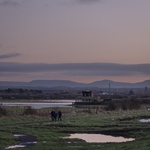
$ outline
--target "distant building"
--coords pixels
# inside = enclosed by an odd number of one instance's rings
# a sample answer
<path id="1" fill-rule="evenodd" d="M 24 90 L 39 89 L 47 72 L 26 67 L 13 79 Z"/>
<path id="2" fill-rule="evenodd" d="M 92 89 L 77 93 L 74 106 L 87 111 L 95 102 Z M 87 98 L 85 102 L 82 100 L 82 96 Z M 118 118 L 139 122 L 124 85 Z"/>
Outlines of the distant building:
<path id="1" fill-rule="evenodd" d="M 82 96 L 85 97 L 93 97 L 93 95 L 92 91 L 82 91 Z"/>
<path id="2" fill-rule="evenodd" d="M 97 102 L 97 100 L 98 99 L 94 98 L 93 92 L 91 91 L 82 91 L 82 96 L 77 98 L 75 101 L 75 104 L 93 104 Z"/>

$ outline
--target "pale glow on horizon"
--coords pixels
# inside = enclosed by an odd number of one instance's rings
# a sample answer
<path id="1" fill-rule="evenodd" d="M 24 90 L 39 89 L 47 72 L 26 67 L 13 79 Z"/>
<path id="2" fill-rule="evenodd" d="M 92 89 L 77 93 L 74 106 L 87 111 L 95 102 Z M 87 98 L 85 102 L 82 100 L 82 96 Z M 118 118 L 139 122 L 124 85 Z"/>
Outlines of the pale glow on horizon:
<path id="1" fill-rule="evenodd" d="M 94 1 L 86 0 L 82 1 L 78 0 L 34 0 L 30 1 L 20 0 L 9 0 L 6 4 L 5 0 L 0 0 L 0 21 L 1 19 L 0 28 L 0 65 L 4 62 L 22 63 L 26 64 L 31 63 L 39 64 L 40 63 L 50 64 L 79 63 L 93 63 L 98 62 L 122 64 L 150 64 L 149 55 L 150 57 L 150 49 L 149 51 L 150 43 L 149 41 L 150 37 L 150 21 L 149 17 L 150 11 L 150 1 L 144 0 L 112 0 L 98 0 Z M 92 81 L 107 79 L 115 81 L 130 82 L 138 82 L 150 79 L 148 74 L 144 72 L 143 74 L 138 72 L 133 75 L 123 75 L 125 76 L 114 75 L 104 76 L 103 74 L 95 75 L 83 75 L 79 74 L 75 76 L 71 75 L 66 70 L 65 75 L 59 72 L 53 73 L 52 71 L 48 73 L 48 72 L 17 72 L 0 71 L 0 81 L 29 81 L 37 79 L 41 80 L 42 79 L 62 79 L 83 82 L 94 82 Z"/>
<path id="2" fill-rule="evenodd" d="M 68 80 L 76 82 L 85 83 L 91 83 L 96 81 L 107 80 L 111 80 L 117 82 L 124 82 L 131 83 L 142 82 L 146 80 L 149 80 L 150 78 L 148 77 L 144 77 L 144 78 L 141 76 L 142 77 L 138 76 L 137 77 L 135 76 L 131 78 L 130 76 L 128 77 L 110 77 L 112 78 L 106 77 L 77 77 L 71 78 L 73 77 L 63 78 L 41 78 L 43 77 L 39 78 L 26 78 L 18 77 L 14 77 L 13 80 L 8 80 L 8 78 L 6 77 L 1 77 L 1 81 L 12 81 L 17 82 L 15 81 L 22 82 L 29 82 L 33 80 Z"/>

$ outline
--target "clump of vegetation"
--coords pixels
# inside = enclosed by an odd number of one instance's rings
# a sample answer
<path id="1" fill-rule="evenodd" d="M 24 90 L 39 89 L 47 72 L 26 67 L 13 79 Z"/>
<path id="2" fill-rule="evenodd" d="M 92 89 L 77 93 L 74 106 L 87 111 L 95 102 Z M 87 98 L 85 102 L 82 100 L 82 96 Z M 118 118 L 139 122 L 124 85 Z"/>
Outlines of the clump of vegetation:
<path id="1" fill-rule="evenodd" d="M 108 102 L 106 107 L 105 108 L 106 111 L 123 110 L 133 110 L 140 109 L 141 108 L 141 104 L 139 100 L 133 99 L 129 100 L 117 101 L 114 101 Z"/>
<path id="2" fill-rule="evenodd" d="M 141 108 L 141 104 L 139 100 L 133 99 L 129 100 L 126 100 L 121 103 L 121 108 L 124 110 L 133 110 L 140 109 Z"/>
<path id="3" fill-rule="evenodd" d="M 110 101 L 112 102 L 108 102 L 106 107 L 105 108 L 106 111 L 113 111 L 118 109 L 117 103 Z"/>
<path id="4" fill-rule="evenodd" d="M 5 116 L 7 115 L 7 111 L 5 107 L 1 106 L 0 107 L 0 117 Z"/>
<path id="5" fill-rule="evenodd" d="M 23 115 L 36 115 L 37 113 L 37 111 L 30 106 L 24 108 Z"/>

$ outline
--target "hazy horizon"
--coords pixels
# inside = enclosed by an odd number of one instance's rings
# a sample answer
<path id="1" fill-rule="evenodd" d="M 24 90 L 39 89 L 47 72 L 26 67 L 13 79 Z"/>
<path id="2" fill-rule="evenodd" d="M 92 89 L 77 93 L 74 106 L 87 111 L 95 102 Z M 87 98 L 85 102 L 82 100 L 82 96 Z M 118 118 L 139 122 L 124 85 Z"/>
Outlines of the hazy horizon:
<path id="1" fill-rule="evenodd" d="M 14 81 L 10 80 L 12 81 L 7 80 L 3 81 L 5 80 L 1 81 L 0 82 L 25 82 L 40 81 L 69 81 L 78 83 L 82 83 L 85 84 L 83 83 L 87 84 L 96 82 L 101 81 L 110 81 L 114 82 L 127 83 L 132 83 L 130 84 L 134 83 L 132 84 L 137 83 L 138 83 L 146 81 L 150 81 L 150 80 L 143 80 L 135 82 L 130 82 L 122 81 L 118 81 L 107 79 L 95 80 L 87 82 L 82 81 L 84 82 L 80 81 L 71 80 L 63 79 L 35 79 L 37 80 L 32 79 L 34 80 L 22 81 L 18 81 L 12 80 Z"/>
<path id="2" fill-rule="evenodd" d="M 68 80 L 86 83 L 107 79 L 119 82 L 128 82 L 132 83 L 139 82 L 150 79 L 150 62 L 149 58 L 150 54 L 150 41 L 150 21 L 149 17 L 150 11 L 150 1 L 146 0 L 75 0 L 0 0 L 0 72 L 0 81 L 20 81 L 43 80 Z"/>

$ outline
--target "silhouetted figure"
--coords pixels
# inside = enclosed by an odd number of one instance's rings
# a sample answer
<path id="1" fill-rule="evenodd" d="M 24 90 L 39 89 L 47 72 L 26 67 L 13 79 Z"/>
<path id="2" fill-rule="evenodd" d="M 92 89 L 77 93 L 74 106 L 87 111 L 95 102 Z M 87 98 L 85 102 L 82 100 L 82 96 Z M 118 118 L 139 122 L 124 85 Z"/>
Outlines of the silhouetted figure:
<path id="1" fill-rule="evenodd" d="M 51 113 L 51 120 L 54 121 L 55 119 L 55 111 L 52 110 Z"/>
<path id="2" fill-rule="evenodd" d="M 63 120 L 61 119 L 62 115 L 62 113 L 59 109 L 58 114 L 58 121 L 59 121 Z"/>
<path id="3" fill-rule="evenodd" d="M 57 121 L 57 112 L 55 112 L 54 117 L 54 121 Z"/>

